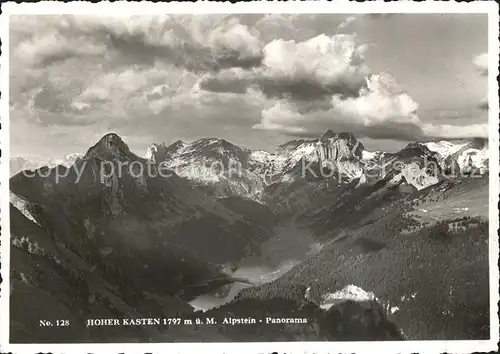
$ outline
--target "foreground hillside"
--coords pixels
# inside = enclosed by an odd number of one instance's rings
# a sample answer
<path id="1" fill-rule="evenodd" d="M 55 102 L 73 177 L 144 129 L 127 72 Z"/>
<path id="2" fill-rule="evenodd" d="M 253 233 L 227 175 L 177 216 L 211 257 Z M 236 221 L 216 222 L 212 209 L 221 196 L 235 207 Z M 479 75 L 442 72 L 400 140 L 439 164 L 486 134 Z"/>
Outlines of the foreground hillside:
<path id="1" fill-rule="evenodd" d="M 168 295 L 156 296 L 154 291 L 137 285 L 137 282 L 129 281 L 120 272 L 120 264 L 117 263 L 106 270 L 98 269 L 97 254 L 80 253 L 53 239 L 48 232 L 26 218 L 15 208 L 11 206 L 11 289 L 10 306 L 11 325 L 10 332 L 12 342 L 64 342 L 87 341 L 132 341 L 153 336 L 156 330 L 145 328 L 86 328 L 85 323 L 88 318 L 137 317 L 156 316 L 160 314 L 167 316 L 174 316 L 180 313 L 193 311 L 188 304 Z M 40 320 L 55 321 L 64 319 L 69 321 L 70 325 L 56 328 L 40 326 Z"/>
<path id="2" fill-rule="evenodd" d="M 453 201 L 461 199 L 465 209 L 474 210 L 474 201 L 466 196 L 483 195 L 488 189 L 488 177 L 464 181 L 396 199 L 387 192 L 379 196 L 379 204 L 368 208 L 350 209 L 351 217 L 345 221 L 346 214 L 337 215 L 334 210 L 330 215 L 334 232 L 325 227 L 325 212 L 314 220 L 317 237 L 327 241 L 319 254 L 309 257 L 276 281 L 256 288 L 246 289 L 241 293 L 246 297 L 269 299 L 290 293 L 290 286 L 311 288 L 312 297 L 319 303 L 327 302 L 329 295 L 351 284 L 374 293 L 384 308 L 389 320 L 394 321 L 408 339 L 489 339 L 489 278 L 488 245 L 489 230 L 487 214 L 482 212 L 474 216 L 462 214 L 463 210 L 455 210 L 455 216 L 438 214 L 434 220 L 431 214 L 444 209 L 453 210 Z M 427 218 L 420 218 L 415 214 L 419 209 L 418 205 L 435 206 L 426 213 Z M 358 205 L 364 203 L 358 199 Z"/>

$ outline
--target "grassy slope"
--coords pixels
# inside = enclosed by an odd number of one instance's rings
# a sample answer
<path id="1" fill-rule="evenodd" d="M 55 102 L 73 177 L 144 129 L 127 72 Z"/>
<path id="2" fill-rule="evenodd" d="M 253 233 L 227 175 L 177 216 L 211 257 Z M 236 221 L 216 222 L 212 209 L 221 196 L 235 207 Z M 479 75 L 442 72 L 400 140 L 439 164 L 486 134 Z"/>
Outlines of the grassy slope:
<path id="1" fill-rule="evenodd" d="M 415 217 L 422 222 L 435 222 L 436 220 L 447 219 L 463 216 L 479 216 L 485 219 L 489 218 L 489 192 L 488 179 L 484 177 L 483 178 L 474 180 L 466 179 L 460 182 L 452 188 L 448 190 L 437 190 L 440 192 L 434 196 L 430 193 L 422 197 L 411 213 Z"/>

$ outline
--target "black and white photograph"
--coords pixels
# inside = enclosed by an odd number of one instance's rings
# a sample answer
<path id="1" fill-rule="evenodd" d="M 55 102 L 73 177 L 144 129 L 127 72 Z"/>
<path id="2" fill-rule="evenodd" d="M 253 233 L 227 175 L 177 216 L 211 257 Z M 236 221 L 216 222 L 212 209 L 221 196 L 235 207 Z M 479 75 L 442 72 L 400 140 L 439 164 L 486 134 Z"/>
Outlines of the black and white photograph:
<path id="1" fill-rule="evenodd" d="M 342 348 L 354 353 L 385 342 L 397 351 L 428 352 L 419 344 L 444 352 L 495 350 L 498 339 L 498 186 L 499 182 L 498 99 L 498 3 L 487 1 L 457 4 L 389 3 L 340 5 L 320 1 L 313 4 L 262 3 L 232 4 L 206 3 L 183 5 L 125 3 L 45 3 L 2 6 L 1 227 L 1 347 L 14 352 L 32 344 L 59 352 L 75 352 L 89 345 L 111 344 L 114 352 L 154 345 L 165 352 L 180 352 L 175 345 L 201 343 L 236 350 L 244 343 L 269 343 L 261 352 L 328 352 Z"/>

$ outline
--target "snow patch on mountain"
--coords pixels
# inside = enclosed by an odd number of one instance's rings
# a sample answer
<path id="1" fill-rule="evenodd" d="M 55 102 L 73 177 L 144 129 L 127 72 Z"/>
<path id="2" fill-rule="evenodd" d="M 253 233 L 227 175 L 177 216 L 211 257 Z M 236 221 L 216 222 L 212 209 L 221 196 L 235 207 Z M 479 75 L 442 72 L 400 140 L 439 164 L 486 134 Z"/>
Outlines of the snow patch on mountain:
<path id="1" fill-rule="evenodd" d="M 308 140 L 295 140 L 281 145 L 274 154 L 260 150 L 252 150 L 236 146 L 222 139 L 212 138 L 204 138 L 191 143 L 184 143 L 179 141 L 169 146 L 154 144 L 146 151 L 146 158 L 173 170 L 176 174 L 199 184 L 213 185 L 222 182 L 231 192 L 244 191 L 246 196 L 255 196 L 262 192 L 265 186 L 278 182 L 285 183 L 290 183 L 305 176 L 304 167 L 314 164 L 314 168 L 322 167 L 323 171 L 328 171 L 324 177 L 345 180 L 361 179 L 364 169 L 361 161 L 364 150 L 363 145 L 350 133 L 341 133 L 337 134 L 329 130 L 320 139 Z M 366 158 L 376 159 L 383 155 L 378 152 L 364 154 Z M 221 169 L 214 174 L 214 167 Z M 303 166 L 298 165 L 303 162 Z"/>
<path id="2" fill-rule="evenodd" d="M 29 170 L 33 171 L 45 166 L 52 168 L 61 165 L 69 168 L 78 160 L 82 158 L 84 154 L 78 153 L 73 153 L 62 156 L 62 158 L 51 158 L 35 156 L 19 156 L 11 157 L 9 162 L 10 168 L 10 177 L 22 171 Z"/>
<path id="3" fill-rule="evenodd" d="M 358 161 L 340 161 L 336 164 L 338 176 L 335 177 L 340 180 L 344 180 L 351 181 L 355 179 L 360 179 L 365 176 L 364 171 L 363 165 Z"/>
<path id="4" fill-rule="evenodd" d="M 161 163 L 162 167 L 170 169 L 177 175 L 191 181 L 195 186 L 208 187 L 207 191 L 217 196 L 239 195 L 253 198 L 264 189 L 263 176 L 277 158 L 262 151 L 254 151 L 236 146 L 222 139 L 212 138 L 203 138 L 190 143 L 178 141 L 168 146 L 164 144 L 154 144 L 147 149 L 146 158 L 157 165 Z"/>
<path id="5" fill-rule="evenodd" d="M 82 153 L 75 153 L 71 154 L 66 154 L 62 160 L 56 160 L 57 163 L 65 166 L 68 167 L 72 166 L 72 165 L 84 156 Z"/>
<path id="6" fill-rule="evenodd" d="M 471 172 L 475 169 L 478 169 L 481 174 L 485 173 L 488 169 L 489 158 L 487 149 L 478 149 L 470 148 L 463 151 L 456 159 L 461 171 L 467 172 Z"/>
<path id="7" fill-rule="evenodd" d="M 361 302 L 372 301 L 377 300 L 373 292 L 368 292 L 357 286 L 353 285 L 348 285 L 343 288 L 333 293 L 327 293 L 323 295 L 321 299 L 320 306 L 323 310 L 327 310 L 334 306 L 348 301 Z"/>
<path id="8" fill-rule="evenodd" d="M 288 155 L 288 159 L 292 164 L 297 162 L 301 160 L 299 159 L 305 158 L 309 160 L 310 159 L 314 160 L 315 159 L 317 155 L 314 153 L 318 150 L 318 145 L 313 143 L 305 142 L 300 145 L 295 149 L 291 151 Z"/>
<path id="9" fill-rule="evenodd" d="M 363 150 L 361 160 L 363 161 L 370 162 L 374 162 L 379 160 L 383 158 L 384 157 L 384 153 L 382 151 L 378 151 L 370 152 L 366 150 Z"/>
<path id="10" fill-rule="evenodd" d="M 437 142 L 431 142 L 423 143 L 423 145 L 427 147 L 430 151 L 437 153 L 442 159 L 444 159 L 456 152 L 458 151 L 468 143 L 454 143 L 447 141 L 439 141 Z"/>
<path id="11" fill-rule="evenodd" d="M 401 175 L 406 179 L 406 182 L 414 186 L 417 190 L 421 190 L 438 183 L 439 179 L 435 172 L 430 170 L 424 166 L 425 167 L 421 167 L 416 163 L 405 164 L 401 171 Z"/>
<path id="12" fill-rule="evenodd" d="M 155 161 L 158 155 L 166 149 L 166 148 L 165 144 L 161 143 L 163 144 L 154 144 L 147 148 L 146 155 L 145 153 L 145 158 L 148 160 Z"/>
<path id="13" fill-rule="evenodd" d="M 394 175 L 387 183 L 388 186 L 392 186 L 400 184 L 403 178 L 403 176 L 400 172 L 399 174 Z"/>
<path id="14" fill-rule="evenodd" d="M 260 150 L 250 152 L 248 164 L 250 169 L 264 179 L 267 179 L 267 176 L 279 174 L 283 169 L 287 161 L 286 155 L 282 154 L 275 154 Z"/>
<path id="15" fill-rule="evenodd" d="M 17 209 L 27 218 L 34 223 L 40 226 L 39 222 L 38 222 L 33 214 L 30 209 L 30 204 L 24 199 L 20 197 L 14 193 L 10 191 L 10 203 Z"/>
<path id="16" fill-rule="evenodd" d="M 488 170 L 488 163 L 489 159 L 488 152 L 488 146 L 487 141 L 479 139 L 467 142 L 454 142 L 444 141 L 423 143 L 430 150 L 436 153 L 437 160 L 444 169 L 451 167 L 456 163 L 458 166 L 460 171 L 454 171 L 457 172 L 464 172 L 468 173 L 477 170 L 482 174 L 486 173 Z"/>
<path id="17" fill-rule="evenodd" d="M 367 291 L 355 285 L 350 284 L 339 290 L 333 293 L 327 293 L 322 295 L 319 307 L 324 310 L 329 310 L 331 307 L 339 305 L 349 301 L 360 303 L 377 302 L 386 315 L 392 315 L 401 309 L 385 300 L 377 298 L 373 292 Z M 306 291 L 305 297 L 309 300 L 311 297 L 310 292 Z"/>
<path id="18" fill-rule="evenodd" d="M 356 186 L 356 188 L 357 188 L 363 185 L 368 183 L 368 178 L 367 180 L 366 174 L 363 173 L 360 177 Z"/>

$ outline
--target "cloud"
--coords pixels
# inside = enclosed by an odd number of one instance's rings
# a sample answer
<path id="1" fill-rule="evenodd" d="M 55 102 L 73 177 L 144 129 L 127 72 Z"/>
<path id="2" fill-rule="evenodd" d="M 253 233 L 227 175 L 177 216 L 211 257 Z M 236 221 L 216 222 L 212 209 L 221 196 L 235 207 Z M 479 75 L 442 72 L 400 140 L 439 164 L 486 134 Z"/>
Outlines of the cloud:
<path id="1" fill-rule="evenodd" d="M 450 136 L 465 137 L 485 134 L 481 125 L 468 131 L 459 127 L 435 125 L 423 122 L 418 115 L 418 104 L 388 73 L 374 74 L 365 63 L 364 54 L 367 49 L 366 44 L 358 43 L 356 35 L 337 34 L 332 36 L 320 35 L 300 42 L 277 39 L 270 42 L 263 48 L 262 66 L 251 70 L 235 68 L 205 75 L 200 81 L 200 88 L 214 92 L 228 92 L 244 94 L 249 86 L 261 90 L 266 97 L 278 100 L 273 106 L 264 108 L 261 113 L 261 121 L 253 126 L 254 129 L 278 132 L 288 135 L 306 136 L 315 135 L 328 128 L 350 131 L 373 138 L 412 139 L 424 139 L 429 137 Z"/>
<path id="2" fill-rule="evenodd" d="M 366 86 L 361 89 L 357 97 L 349 97 L 344 99 L 337 95 L 332 97 L 332 104 L 334 112 L 350 118 L 350 122 L 361 125 L 367 130 L 373 130 L 372 136 L 385 137 L 392 135 L 408 137 L 408 134 L 415 136 L 422 135 L 421 129 L 422 123 L 416 113 L 419 105 L 407 94 L 389 74 L 383 73 L 372 75 L 366 79 Z"/>
<path id="3" fill-rule="evenodd" d="M 85 16 L 71 16 L 49 16 L 40 22 L 49 22 L 52 26 L 40 25 L 36 34 L 28 35 L 23 32 L 25 37 L 15 50 L 17 56 L 34 66 L 44 66 L 73 57 L 127 55 L 148 63 L 160 58 L 173 64 L 193 70 L 216 70 L 226 67 L 252 67 L 260 64 L 262 45 L 258 31 L 240 23 L 238 19 L 230 16 L 133 16 L 126 21 L 116 18 Z M 22 26 L 21 19 L 16 19 L 13 23 L 14 28 Z"/>
<path id="4" fill-rule="evenodd" d="M 357 97 L 344 97 L 340 95 L 334 95 L 330 97 L 329 108 L 321 110 L 307 110 L 301 114 L 296 105 L 280 102 L 269 110 L 262 110 L 262 121 L 253 127 L 260 129 L 278 130 L 291 135 L 314 136 L 328 128 L 340 131 L 349 131 L 361 136 L 367 136 L 379 138 L 392 138 L 405 139 L 416 136 L 420 137 L 424 135 L 422 128 L 423 124 L 416 115 L 418 104 L 406 93 L 401 89 L 389 74 L 377 74 L 369 76 L 366 80 L 366 86 L 361 89 Z"/>
<path id="5" fill-rule="evenodd" d="M 348 16 L 346 19 L 337 26 L 338 29 L 342 29 L 346 28 L 346 27 L 357 19 L 357 16 Z"/>
<path id="6" fill-rule="evenodd" d="M 270 79 L 283 79 L 291 81 L 302 80 L 309 78 L 319 86 L 331 91 L 335 92 L 337 88 L 359 88 L 368 68 L 364 64 L 363 55 L 366 48 L 356 43 L 354 35 L 338 35 L 332 36 L 320 35 L 306 41 L 297 43 L 293 41 L 275 40 L 267 44 L 264 48 L 263 66 L 265 67 L 263 74 Z"/>
<path id="7" fill-rule="evenodd" d="M 30 123 L 42 126 L 67 125 L 85 126 L 95 122 L 94 118 L 80 114 L 83 107 L 71 105 L 71 101 L 80 93 L 79 81 L 61 75 L 56 80 L 46 73 L 39 78 L 35 78 L 29 85 L 24 85 L 23 91 L 11 90 L 10 94 L 12 103 L 10 109 L 11 114 L 18 111 L 18 118 Z"/>
<path id="8" fill-rule="evenodd" d="M 153 67 L 131 67 L 121 70 L 113 71 L 96 78 L 87 86 L 81 92 L 71 103 L 76 107 L 83 107 L 87 115 L 104 113 L 109 120 L 123 122 L 136 120 L 138 116 L 146 117 L 158 114 L 170 104 L 176 102 L 177 104 L 190 99 L 193 84 L 197 81 L 197 76 L 186 71 L 178 71 L 171 65 L 158 63 Z"/>
<path id="9" fill-rule="evenodd" d="M 224 70 L 218 73 L 212 73 L 203 77 L 200 83 L 201 88 L 216 92 L 244 92 L 247 87 L 257 87 L 269 97 L 273 97 L 281 99 L 290 97 L 300 100 L 311 100 L 334 94 L 349 96 L 355 95 L 364 84 L 366 76 L 369 72 L 363 57 L 367 47 L 356 42 L 356 36 L 342 34 L 332 36 L 320 35 L 301 42 L 279 39 L 269 42 L 263 49 L 262 66 L 249 70 L 244 70 L 240 68 Z"/>
<path id="10" fill-rule="evenodd" d="M 280 131 L 285 134 L 297 136 L 314 136 L 329 128 L 339 131 L 349 131 L 361 136 L 382 139 L 389 138 L 399 140 L 411 139 L 483 137 L 487 136 L 487 124 L 480 124 L 465 126 L 443 125 L 423 122 L 417 115 L 418 105 L 398 84 L 388 73 L 370 75 L 366 80 L 366 86 L 361 89 L 357 97 L 343 97 L 339 95 L 332 95 L 330 109 L 324 110 L 308 111 L 301 114 L 294 104 L 280 102 L 270 109 L 262 110 L 262 119 L 260 123 L 254 126 L 254 129 Z"/>
<path id="11" fill-rule="evenodd" d="M 252 33 L 247 26 L 240 24 L 238 19 L 234 18 L 222 23 L 211 31 L 208 32 L 207 39 L 207 44 L 213 51 L 224 53 L 225 51 L 235 53 L 242 59 L 248 58 L 251 59 L 257 59 L 262 57 L 262 43 L 258 37 L 260 33 L 256 32 Z"/>
<path id="12" fill-rule="evenodd" d="M 477 137 L 484 138 L 488 138 L 488 124 L 471 124 L 463 126 L 443 124 L 436 125 L 432 124 L 424 124 L 422 128 L 425 136 L 429 138 L 456 139 L 476 138 Z"/>
<path id="13" fill-rule="evenodd" d="M 478 108 L 485 110 L 488 110 L 489 108 L 489 104 L 488 97 L 484 97 L 486 98 L 483 98 L 480 102 L 478 106 Z"/>
<path id="14" fill-rule="evenodd" d="M 481 74 L 482 75 L 487 76 L 488 74 L 488 54 L 486 53 L 482 53 L 478 55 L 472 60 L 473 64 L 476 68 Z"/>
<path id="15" fill-rule="evenodd" d="M 23 42 L 16 48 L 16 55 L 25 59 L 33 66 L 44 66 L 48 64 L 74 57 L 85 56 L 104 56 L 108 47 L 103 43 L 96 43 L 90 42 L 87 38 L 79 37 L 68 38 L 54 31 L 48 33 L 34 36 L 34 37 Z"/>
<path id="16" fill-rule="evenodd" d="M 303 118 L 291 102 L 284 100 L 279 100 L 276 104 L 269 108 L 265 109 L 261 112 L 262 118 L 261 122 L 253 126 L 252 129 L 277 131 L 294 134 L 303 133 L 307 131 L 304 127 L 299 127 Z"/>
<path id="17" fill-rule="evenodd" d="M 366 79 L 366 87 L 362 88 L 358 97 L 343 99 L 335 95 L 332 100 L 333 107 L 339 111 L 349 115 L 358 117 L 363 120 L 365 126 L 375 125 L 389 121 L 394 124 L 412 122 L 417 123 L 416 112 L 418 108 L 418 104 L 406 93 L 390 75 L 384 73 L 372 75 Z"/>
<path id="18" fill-rule="evenodd" d="M 269 42 L 275 39 L 284 39 L 282 38 L 291 39 L 294 33 L 297 33 L 297 28 L 294 24 L 298 18 L 298 15 L 294 14 L 266 14 L 257 21 L 254 26 L 260 33 L 261 37 L 266 41 L 264 42 Z"/>
<path id="19" fill-rule="evenodd" d="M 488 74 L 488 54 L 489 53 L 485 52 L 474 57 L 472 61 L 473 64 L 482 76 L 487 76 Z M 489 108 L 488 98 L 487 96 L 481 100 L 478 104 L 478 108 L 482 109 L 483 110 L 488 110 Z"/>

